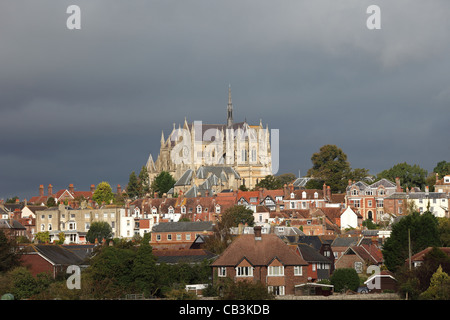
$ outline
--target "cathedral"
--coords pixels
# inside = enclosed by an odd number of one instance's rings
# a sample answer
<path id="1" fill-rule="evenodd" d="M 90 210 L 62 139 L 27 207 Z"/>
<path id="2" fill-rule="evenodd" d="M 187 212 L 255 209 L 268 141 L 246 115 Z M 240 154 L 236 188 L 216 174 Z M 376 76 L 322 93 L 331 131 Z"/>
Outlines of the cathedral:
<path id="1" fill-rule="evenodd" d="M 200 193 L 210 193 L 220 192 L 225 189 L 237 189 L 242 185 L 249 189 L 254 188 L 257 183 L 266 176 L 272 174 L 270 139 L 268 125 L 265 129 L 260 121 L 259 125 L 249 125 L 247 121 L 235 123 L 233 119 L 233 107 L 231 95 L 231 87 L 228 91 L 227 120 L 225 124 L 203 124 L 200 120 L 189 124 L 185 118 L 183 126 L 174 127 L 166 139 L 163 130 L 161 137 L 159 154 L 155 162 L 150 154 L 146 166 L 149 174 L 150 182 L 162 171 L 168 171 L 176 181 L 172 194 L 183 192 L 196 196 Z"/>

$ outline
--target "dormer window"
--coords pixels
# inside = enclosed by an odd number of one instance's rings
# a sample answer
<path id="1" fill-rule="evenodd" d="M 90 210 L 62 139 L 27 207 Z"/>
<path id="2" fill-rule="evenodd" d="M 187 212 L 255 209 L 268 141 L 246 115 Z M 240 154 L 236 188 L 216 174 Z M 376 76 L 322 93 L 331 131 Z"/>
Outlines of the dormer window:
<path id="1" fill-rule="evenodd" d="M 314 198 L 317 199 L 318 199 L 318 194 L 316 191 L 314 194 Z"/>
<path id="2" fill-rule="evenodd" d="M 174 212 L 174 210 L 172 206 L 170 206 L 168 210 L 169 215 L 170 214 L 173 214 Z"/>
<path id="3" fill-rule="evenodd" d="M 216 213 L 220 213 L 221 211 L 220 205 L 217 205 L 215 211 Z"/>
<path id="4" fill-rule="evenodd" d="M 197 207 L 197 213 L 202 213 L 202 208 L 199 204 Z"/>
<path id="5" fill-rule="evenodd" d="M 181 213 L 184 214 L 186 213 L 186 208 L 187 207 L 183 206 L 181 208 Z"/>
<path id="6" fill-rule="evenodd" d="M 293 193 L 290 194 L 291 199 L 295 198 L 295 194 Z"/>
<path id="7" fill-rule="evenodd" d="M 304 190 L 302 193 L 302 198 L 306 198 L 306 193 Z"/>

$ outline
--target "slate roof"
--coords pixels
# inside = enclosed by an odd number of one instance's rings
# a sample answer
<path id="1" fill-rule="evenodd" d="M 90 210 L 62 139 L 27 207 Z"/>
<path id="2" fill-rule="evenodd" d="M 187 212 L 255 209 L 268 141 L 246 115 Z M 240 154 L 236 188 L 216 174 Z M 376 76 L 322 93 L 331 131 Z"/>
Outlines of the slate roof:
<path id="1" fill-rule="evenodd" d="M 31 245 L 27 247 L 27 252 L 35 252 L 39 253 L 54 264 L 61 265 L 80 265 L 85 264 L 86 255 L 84 255 L 80 252 L 75 253 L 74 251 L 70 250 L 65 246 L 55 245 Z"/>
<path id="2" fill-rule="evenodd" d="M 152 232 L 182 232 L 203 231 L 213 231 L 213 222 L 208 221 L 204 221 L 188 222 L 182 221 L 184 222 L 173 222 L 161 223 L 153 227 Z"/>
<path id="3" fill-rule="evenodd" d="M 304 260 L 310 263 L 331 263 L 331 261 L 327 258 L 321 254 L 314 248 L 311 246 L 304 243 L 300 244 L 298 244 L 297 247 L 301 255 Z"/>
<path id="4" fill-rule="evenodd" d="M 157 257 L 157 263 L 177 264 L 178 263 L 200 263 L 205 260 L 210 260 L 216 257 L 216 255 L 206 250 L 202 249 L 183 249 L 179 250 L 153 250 L 154 256 Z"/>

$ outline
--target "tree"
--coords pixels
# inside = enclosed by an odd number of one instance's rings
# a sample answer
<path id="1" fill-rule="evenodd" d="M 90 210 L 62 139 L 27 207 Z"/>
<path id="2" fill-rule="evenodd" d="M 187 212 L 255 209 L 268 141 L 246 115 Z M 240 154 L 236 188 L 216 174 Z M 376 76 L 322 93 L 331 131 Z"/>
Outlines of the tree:
<path id="1" fill-rule="evenodd" d="M 443 272 L 442 268 L 440 265 L 433 275 L 431 279 L 429 288 L 424 292 L 420 296 L 421 299 L 432 300 L 450 300 L 450 277 L 447 273 Z"/>
<path id="2" fill-rule="evenodd" d="M 176 181 L 175 180 L 171 175 L 169 172 L 163 171 L 157 176 L 156 176 L 152 184 L 151 189 L 152 187 L 153 192 L 157 192 L 160 198 L 164 193 L 167 193 L 174 185 Z"/>
<path id="3" fill-rule="evenodd" d="M 385 243 L 382 252 L 385 260 L 385 264 L 389 270 L 395 272 L 398 268 L 404 264 L 409 255 L 409 238 L 411 243 L 411 247 L 412 255 L 430 246 L 439 246 L 440 242 L 438 230 L 438 223 L 437 219 L 432 213 L 428 212 L 421 214 L 415 212 L 404 217 L 398 222 L 393 225 L 391 234 Z"/>
<path id="4" fill-rule="evenodd" d="M 255 282 L 245 281 L 230 281 L 223 284 L 222 293 L 221 299 L 226 300 L 272 300 L 275 298 L 273 294 L 269 292 L 267 288 L 264 284 L 259 281 Z"/>
<path id="5" fill-rule="evenodd" d="M 48 243 L 50 240 L 50 236 L 48 231 L 44 231 L 46 232 L 39 232 L 36 234 L 34 239 L 39 243 Z"/>
<path id="6" fill-rule="evenodd" d="M 230 218 L 230 222 L 226 224 L 232 224 L 228 227 L 236 227 L 241 223 L 245 225 L 246 223 L 249 227 L 254 225 L 254 220 L 253 211 L 243 206 L 239 205 L 234 206 L 226 209 L 223 216 L 222 215 L 222 219 L 229 217 Z"/>
<path id="7" fill-rule="evenodd" d="M 93 195 L 93 199 L 98 205 L 102 205 L 103 203 L 108 204 L 110 204 L 112 200 L 113 202 L 114 196 L 111 186 L 108 182 L 102 182 L 97 185 L 97 186 L 95 191 Z"/>
<path id="8" fill-rule="evenodd" d="M 108 240 L 111 239 L 112 235 L 112 229 L 110 225 L 106 222 L 102 221 L 97 221 L 99 222 L 93 222 L 90 226 L 89 230 L 87 233 L 86 238 L 89 242 L 94 243 L 95 243 L 96 239 L 100 244 L 104 239 Z"/>
<path id="9" fill-rule="evenodd" d="M 450 162 L 444 161 L 439 161 L 436 166 L 433 170 L 433 172 L 438 174 L 439 175 L 439 179 L 441 179 L 446 175 L 450 174 Z"/>
<path id="10" fill-rule="evenodd" d="M 132 277 L 134 281 L 134 285 L 139 292 L 143 292 L 146 297 L 150 297 L 154 295 L 156 288 L 155 281 L 156 283 L 156 259 L 152 252 L 152 247 L 147 243 L 141 243 L 137 251 L 136 256 L 133 261 L 132 273 Z"/>
<path id="11" fill-rule="evenodd" d="M 392 168 L 380 172 L 377 176 L 377 180 L 384 178 L 394 182 L 397 177 L 401 179 L 400 180 L 401 185 L 404 189 L 409 188 L 416 187 L 423 188 L 426 184 L 427 170 L 423 169 L 417 165 L 410 165 L 405 162 L 394 165 Z"/>
<path id="12" fill-rule="evenodd" d="M 339 292 L 349 290 L 356 291 L 358 287 L 360 282 L 359 277 L 355 269 L 351 268 L 341 268 L 335 270 L 332 275 L 330 279 L 332 285 L 334 285 L 334 291 Z"/>
<path id="13" fill-rule="evenodd" d="M 441 246 L 446 247 L 450 247 L 450 218 L 446 218 L 442 217 L 443 218 L 438 218 L 438 228 L 440 240 L 441 242 Z"/>
<path id="14" fill-rule="evenodd" d="M 16 253 L 14 249 L 14 245 L 6 236 L 3 231 L 0 231 L 0 273 L 5 272 L 9 270 L 14 267 L 19 265 L 19 257 Z"/>
<path id="15" fill-rule="evenodd" d="M 281 189 L 283 186 L 280 180 L 276 179 L 277 178 L 272 175 L 266 175 L 264 179 L 260 180 L 256 185 L 256 187 L 263 188 L 268 190 L 272 190 Z"/>
<path id="16" fill-rule="evenodd" d="M 129 181 L 127 187 L 127 194 L 130 199 L 137 199 L 140 195 L 140 191 L 138 179 L 134 171 L 132 171 L 129 177 Z"/>
<path id="17" fill-rule="evenodd" d="M 47 200 L 46 205 L 48 207 L 55 207 L 57 205 L 55 199 L 53 197 L 49 197 Z"/>
<path id="18" fill-rule="evenodd" d="M 313 154 L 311 158 L 313 165 L 308 171 L 308 176 L 317 180 L 325 182 L 325 183 L 330 186 L 332 192 L 343 192 L 348 184 L 348 180 L 356 178 L 360 179 L 368 175 L 368 170 L 358 168 L 352 171 L 350 164 L 347 160 L 347 155 L 339 148 L 335 145 L 325 145 L 320 148 L 319 152 Z"/>
<path id="19" fill-rule="evenodd" d="M 291 173 L 284 173 L 286 174 L 281 174 L 277 176 L 276 175 L 276 180 L 280 181 L 281 185 L 281 186 L 288 185 L 296 180 L 296 178 L 295 174 Z"/>
<path id="20" fill-rule="evenodd" d="M 58 233 L 58 239 L 57 243 L 59 244 L 63 244 L 65 240 L 65 236 L 64 231 L 63 233 L 62 231 Z"/>
<path id="21" fill-rule="evenodd" d="M 139 174 L 139 179 L 140 195 L 141 197 L 146 195 L 146 194 L 150 192 L 149 180 L 149 176 L 147 168 L 146 169 L 145 164 L 141 169 L 140 173 Z"/>

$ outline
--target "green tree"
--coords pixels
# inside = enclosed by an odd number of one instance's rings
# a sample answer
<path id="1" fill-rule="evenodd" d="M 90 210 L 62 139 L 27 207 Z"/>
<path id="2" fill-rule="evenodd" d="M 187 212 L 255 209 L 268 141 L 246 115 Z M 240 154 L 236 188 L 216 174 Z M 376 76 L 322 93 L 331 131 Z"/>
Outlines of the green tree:
<path id="1" fill-rule="evenodd" d="M 94 243 L 95 243 L 96 239 L 100 244 L 104 239 L 108 240 L 111 239 L 112 235 L 112 229 L 110 225 L 106 222 L 102 221 L 97 221 L 99 222 L 94 222 L 91 224 L 86 236 L 86 238 L 89 242 Z"/>
<path id="2" fill-rule="evenodd" d="M 431 278 L 430 285 L 428 289 L 420 295 L 420 299 L 431 300 L 450 300 L 450 277 L 447 273 L 443 272 L 442 268 L 440 265 Z"/>
<path id="3" fill-rule="evenodd" d="M 266 190 L 272 190 L 281 189 L 283 185 L 282 185 L 281 181 L 276 178 L 275 176 L 271 175 L 267 175 L 264 179 L 260 180 L 256 185 L 256 187 L 268 189 Z"/>
<path id="4" fill-rule="evenodd" d="M 57 243 L 59 244 L 63 244 L 65 240 L 65 236 L 64 231 L 63 233 L 62 231 L 58 233 L 58 239 Z"/>
<path id="5" fill-rule="evenodd" d="M 439 246 L 440 242 L 438 230 L 438 223 L 437 219 L 432 213 L 428 212 L 421 214 L 415 212 L 404 217 L 392 226 L 392 233 L 385 243 L 382 251 L 386 267 L 390 270 L 394 272 L 401 266 L 404 264 L 409 255 L 409 244 L 408 239 L 410 239 L 411 245 L 411 252 L 414 254 L 430 246 Z M 407 235 L 409 230 L 410 236 Z"/>
<path id="6" fill-rule="evenodd" d="M 134 171 L 132 171 L 129 177 L 129 181 L 127 187 L 127 194 L 130 199 L 137 199 L 140 195 L 140 189 L 138 179 Z"/>
<path id="7" fill-rule="evenodd" d="M 232 227 L 236 227 L 237 226 L 241 223 L 245 225 L 246 223 L 249 227 L 254 225 L 254 220 L 253 211 L 243 206 L 239 205 L 234 206 L 226 209 L 222 218 L 226 215 L 225 220 L 228 216 L 232 219 L 231 220 L 230 222 Z"/>
<path id="8" fill-rule="evenodd" d="M 442 247 L 450 247 L 450 218 L 449 218 L 441 217 L 443 218 L 438 218 L 438 227 L 439 235 Z"/>
<path id="9" fill-rule="evenodd" d="M 324 182 L 330 186 L 332 192 L 343 192 L 346 188 L 349 179 L 359 178 L 360 179 L 367 176 L 369 170 L 365 169 L 361 169 L 357 168 L 352 171 L 350 164 L 347 159 L 347 155 L 339 148 L 335 145 L 325 145 L 320 148 L 319 152 L 313 154 L 311 158 L 313 166 L 308 171 L 308 176 L 322 182 L 320 188 L 321 188 Z"/>
<path id="10" fill-rule="evenodd" d="M 341 268 L 335 270 L 332 275 L 330 279 L 332 286 L 333 284 L 335 292 L 340 292 L 350 290 L 356 291 L 360 283 L 358 273 L 352 268 Z"/>
<path id="11" fill-rule="evenodd" d="M 55 199 L 53 197 L 49 197 L 47 200 L 46 205 L 48 207 L 55 207 L 57 205 Z"/>
<path id="12" fill-rule="evenodd" d="M 439 161 L 436 166 L 433 170 L 433 172 L 438 174 L 439 175 L 439 179 L 441 179 L 446 175 L 450 174 L 450 162 L 444 161 Z"/>
<path id="13" fill-rule="evenodd" d="M 137 251 L 135 259 L 133 260 L 132 275 L 134 280 L 134 284 L 138 292 L 142 292 L 146 297 L 150 297 L 154 295 L 156 290 L 156 259 L 152 252 L 152 247 L 147 243 L 142 243 L 139 247 Z"/>
<path id="14" fill-rule="evenodd" d="M 9 240 L 6 236 L 3 231 L 0 230 L 0 273 L 5 272 L 19 265 L 19 257 L 16 253 L 15 247 L 14 243 Z"/>
<path id="15" fill-rule="evenodd" d="M 281 186 L 288 185 L 296 180 L 296 175 L 292 173 L 284 173 L 286 174 L 281 174 L 275 177 L 276 179 L 276 180 L 280 181 L 281 185 Z"/>
<path id="16" fill-rule="evenodd" d="M 175 180 L 171 175 L 169 172 L 163 171 L 157 176 L 156 176 L 152 184 L 151 189 L 152 187 L 153 192 L 157 192 L 160 198 L 164 193 L 167 193 L 174 185 L 176 181 Z"/>
<path id="17" fill-rule="evenodd" d="M 112 191 L 112 189 L 109 183 L 107 182 L 102 182 L 97 185 L 97 186 L 95 191 L 93 195 L 93 199 L 98 205 L 102 205 L 103 203 L 108 204 L 110 204 L 114 199 L 114 195 Z"/>
<path id="18" fill-rule="evenodd" d="M 44 231 L 46 232 L 39 232 L 36 234 L 34 239 L 39 243 L 48 243 L 50 240 L 50 236 L 48 231 Z"/>
<path id="19" fill-rule="evenodd" d="M 149 180 L 149 176 L 147 168 L 144 166 L 143 166 L 139 174 L 139 183 L 140 195 L 141 197 L 144 196 L 150 192 Z"/>
<path id="20" fill-rule="evenodd" d="M 394 182 L 397 177 L 399 177 L 401 186 L 405 189 L 408 188 L 417 187 L 422 188 L 426 185 L 427 171 L 417 165 L 410 165 L 405 162 L 394 165 L 392 168 L 380 172 L 377 176 L 377 180 L 384 178 Z"/>
<path id="21" fill-rule="evenodd" d="M 258 282 L 242 281 L 230 281 L 224 283 L 222 289 L 222 295 L 220 298 L 224 300 L 272 300 L 275 298 L 273 294 L 269 292 L 266 286 L 259 281 Z"/>

